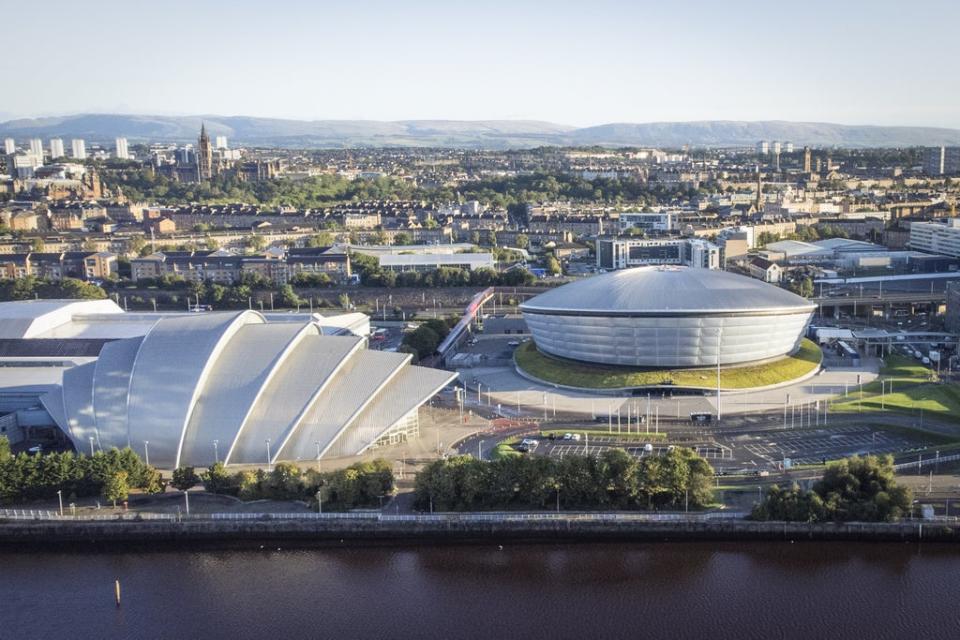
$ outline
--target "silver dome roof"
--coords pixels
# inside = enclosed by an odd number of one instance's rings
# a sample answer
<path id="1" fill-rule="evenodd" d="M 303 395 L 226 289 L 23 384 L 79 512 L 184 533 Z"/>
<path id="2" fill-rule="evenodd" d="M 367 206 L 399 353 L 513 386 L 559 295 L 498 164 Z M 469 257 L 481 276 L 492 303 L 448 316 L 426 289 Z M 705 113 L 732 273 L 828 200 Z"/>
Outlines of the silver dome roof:
<path id="1" fill-rule="evenodd" d="M 519 309 L 525 313 L 604 316 L 621 316 L 729 314 L 757 314 L 798 313 L 815 309 L 815 304 L 784 289 L 753 278 L 718 270 L 672 266 L 646 266 L 616 271 L 573 282 L 545 292 L 522 304 Z"/>

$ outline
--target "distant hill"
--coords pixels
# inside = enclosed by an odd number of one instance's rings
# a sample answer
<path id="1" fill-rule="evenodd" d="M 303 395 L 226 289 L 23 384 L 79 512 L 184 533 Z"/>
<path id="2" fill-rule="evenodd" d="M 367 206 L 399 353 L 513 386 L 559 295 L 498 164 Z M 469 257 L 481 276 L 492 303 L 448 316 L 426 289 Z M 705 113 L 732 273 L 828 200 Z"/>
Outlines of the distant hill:
<path id="1" fill-rule="evenodd" d="M 470 121 L 422 120 L 400 121 L 328 120 L 311 121 L 233 116 L 165 116 L 98 114 L 83 114 L 70 116 L 12 120 L 0 123 L 0 137 L 13 137 L 19 140 L 32 137 L 81 137 L 94 142 L 111 142 L 115 137 L 123 136 L 134 142 L 184 142 L 196 139 L 201 123 L 205 123 L 211 136 L 226 135 L 233 144 L 314 148 L 389 147 L 409 146 L 461 148 L 523 148 L 545 145 L 582 146 L 586 145 L 676 147 L 686 144 L 694 146 L 750 146 L 761 140 L 792 141 L 795 145 L 861 147 L 927 146 L 943 144 L 960 145 L 960 129 L 843 125 L 826 123 L 718 121 L 648 123 L 641 124 L 619 123 L 579 128 L 538 121 Z"/>

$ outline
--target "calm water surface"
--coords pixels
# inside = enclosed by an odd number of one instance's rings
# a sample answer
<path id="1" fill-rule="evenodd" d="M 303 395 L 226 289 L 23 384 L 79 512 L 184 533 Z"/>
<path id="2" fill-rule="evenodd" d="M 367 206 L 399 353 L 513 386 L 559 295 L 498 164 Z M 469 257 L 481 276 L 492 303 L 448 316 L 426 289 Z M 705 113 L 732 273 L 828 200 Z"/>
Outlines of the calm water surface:
<path id="1" fill-rule="evenodd" d="M 666 543 L 626 544 L 463 546 L 131 553 L 0 554 L 0 638 L 386 638 L 697 638 L 871 638 L 960 638 L 960 547 L 832 543 Z M 112 582 L 119 576 L 122 584 L 122 608 L 115 608 Z"/>

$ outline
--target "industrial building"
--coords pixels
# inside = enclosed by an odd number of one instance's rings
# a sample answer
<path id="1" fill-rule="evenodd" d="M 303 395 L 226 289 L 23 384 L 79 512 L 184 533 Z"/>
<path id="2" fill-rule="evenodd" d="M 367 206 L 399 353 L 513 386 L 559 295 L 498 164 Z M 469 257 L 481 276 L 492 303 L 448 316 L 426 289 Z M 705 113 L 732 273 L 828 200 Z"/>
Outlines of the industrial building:
<path id="1" fill-rule="evenodd" d="M 453 379 L 453 373 L 410 365 L 410 354 L 367 350 L 368 318 L 360 313 L 327 319 L 316 314 L 264 314 L 254 311 L 194 313 L 126 313 L 110 300 L 88 301 L 42 300 L 0 303 L 0 425 L 12 434 L 47 424 L 60 429 L 79 452 L 129 446 L 158 467 L 207 466 L 218 460 L 230 464 L 259 464 L 353 456 L 376 446 L 402 441 L 419 433 L 419 407 Z"/>
<path id="2" fill-rule="evenodd" d="M 783 356 L 797 349 L 816 305 L 790 292 L 755 279 L 723 271 L 682 267 L 640 267 L 597 276 L 565 285 L 537 296 L 519 306 L 538 349 L 543 353 L 584 362 L 641 367 L 678 367 L 740 364 Z"/>

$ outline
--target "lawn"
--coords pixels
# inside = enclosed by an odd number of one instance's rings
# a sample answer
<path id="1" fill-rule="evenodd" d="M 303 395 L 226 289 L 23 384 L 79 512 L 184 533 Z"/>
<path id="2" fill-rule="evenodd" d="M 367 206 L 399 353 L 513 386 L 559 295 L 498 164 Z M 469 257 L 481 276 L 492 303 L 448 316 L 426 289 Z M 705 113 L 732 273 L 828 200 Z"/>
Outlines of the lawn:
<path id="1" fill-rule="evenodd" d="M 953 421 L 960 421 L 960 385 L 952 383 L 939 383 L 931 380 L 932 372 L 927 368 L 906 357 L 892 356 L 886 360 L 879 379 L 863 386 L 862 399 L 859 391 L 852 391 L 848 397 L 836 400 L 831 403 L 831 410 L 843 412 L 876 411 L 883 410 L 904 413 L 928 412 L 932 417 Z M 886 387 L 887 393 L 881 394 L 882 386 Z"/>
<path id="2" fill-rule="evenodd" d="M 663 384 L 670 384 L 680 387 L 699 387 L 714 388 L 716 384 L 716 368 L 650 369 L 588 364 L 549 356 L 538 351 L 533 341 L 528 341 L 516 349 L 514 358 L 519 367 L 536 378 L 552 383 L 574 387 L 601 389 L 636 387 Z M 819 347 L 805 338 L 796 354 L 770 362 L 754 365 L 721 368 L 720 383 L 723 389 L 743 389 L 766 386 L 794 380 L 818 368 L 822 355 Z"/>

